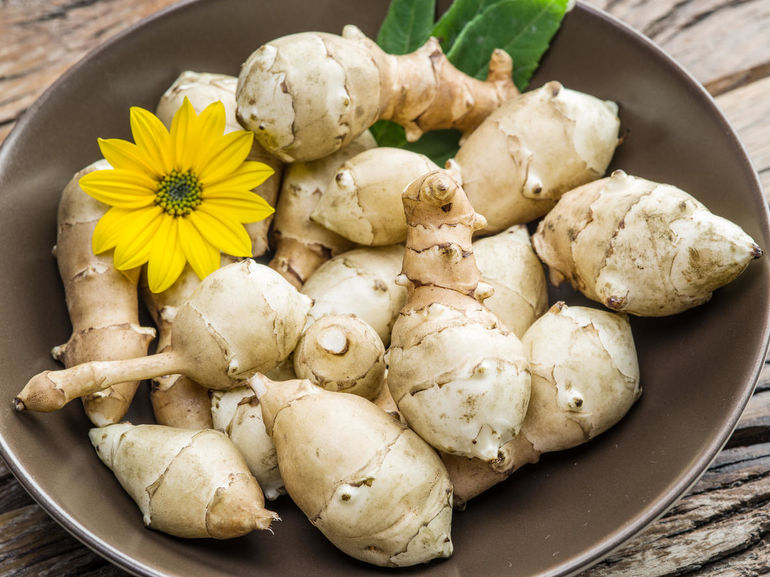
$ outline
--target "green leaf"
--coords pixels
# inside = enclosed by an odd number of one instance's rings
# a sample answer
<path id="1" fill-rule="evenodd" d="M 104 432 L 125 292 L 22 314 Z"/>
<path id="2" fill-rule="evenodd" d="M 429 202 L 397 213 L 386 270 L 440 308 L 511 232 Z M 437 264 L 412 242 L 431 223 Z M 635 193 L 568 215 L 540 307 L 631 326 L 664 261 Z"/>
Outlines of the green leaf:
<path id="1" fill-rule="evenodd" d="M 441 17 L 434 27 L 431 34 L 439 39 L 442 48 L 445 53 L 449 51 L 465 26 L 486 9 L 503 0 L 454 0 L 450 7 Z"/>
<path id="2" fill-rule="evenodd" d="M 465 73 L 480 79 L 486 79 L 489 59 L 494 48 L 505 49 L 513 58 L 514 66 L 514 82 L 521 92 L 525 89 L 541 58 L 547 49 L 552 38 L 559 28 L 567 8 L 568 0 L 502 0 L 488 7 L 465 26 L 457 38 L 447 56 L 454 65 Z"/>
<path id="3" fill-rule="evenodd" d="M 404 54 L 414 51 L 425 43 L 430 36 L 434 24 L 435 6 L 435 0 L 392 0 L 385 18 L 382 24 L 377 37 L 377 44 L 386 52 L 392 54 Z"/>
<path id="4" fill-rule="evenodd" d="M 395 123 L 383 120 L 375 123 L 370 129 L 380 147 L 392 147 L 401 148 L 426 155 L 439 166 L 443 167 L 447 160 L 454 157 L 459 147 L 460 132 L 455 130 L 437 130 L 423 134 L 421 138 L 415 142 L 408 142 L 405 135 L 405 131 L 403 127 Z"/>

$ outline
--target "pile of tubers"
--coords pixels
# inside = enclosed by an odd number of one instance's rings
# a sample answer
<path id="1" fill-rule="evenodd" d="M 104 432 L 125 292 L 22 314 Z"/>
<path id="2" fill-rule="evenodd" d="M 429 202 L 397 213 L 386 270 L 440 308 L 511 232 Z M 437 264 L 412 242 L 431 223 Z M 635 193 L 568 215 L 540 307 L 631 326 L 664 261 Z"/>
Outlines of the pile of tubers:
<path id="1" fill-rule="evenodd" d="M 185 71 L 160 99 L 156 113 L 167 124 L 185 97 L 199 111 L 217 99 L 226 105 L 229 131 L 245 127 L 257 135 L 251 158 L 270 163 L 277 175 L 255 191 L 276 206 L 275 219 L 249 226 L 255 254 L 270 265 L 222 256 L 222 267 L 201 282 L 189 269 L 166 293 L 150 294 L 140 271 L 117 272 L 109 255 L 93 256 L 89 237 L 106 208 L 79 189 L 79 175 L 104 166 L 104 160 L 79 172 L 61 194 L 56 252 L 74 333 L 68 342 L 52 352 L 67 368 L 34 375 L 13 401 L 18 411 L 53 411 L 80 397 L 94 426 L 89 436 L 98 456 L 137 503 L 146 526 L 180 537 L 230 538 L 270 527 L 278 517 L 264 505 L 287 494 L 331 543 L 350 556 L 380 566 L 409 566 L 452 555 L 451 523 L 453 511 L 546 452 L 565 450 L 587 441 L 617 424 L 641 396 L 641 381 L 629 316 L 673 315 L 708 301 L 713 291 L 735 279 L 763 250 L 738 226 L 714 214 L 685 191 L 616 170 L 605 176 L 619 141 L 618 105 L 551 83 L 519 95 L 512 85 L 510 58 L 495 51 L 486 83 L 468 78 L 444 61 L 435 41 L 409 56 L 389 57 L 353 26 L 341 36 L 307 32 L 265 43 L 245 62 L 240 77 Z M 398 149 L 378 148 L 367 129 L 379 117 L 403 122 L 410 137 L 449 125 L 465 132 L 460 152 L 441 169 L 425 156 Z M 155 424 L 122 423 L 140 381 L 151 378 Z M 565 282 L 597 304 L 596 308 L 549 302 L 544 264 L 553 284 Z M 303 81 L 295 62 L 320 55 L 323 72 Z M 141 327 L 138 302 L 140 294 L 156 327 Z M 146 355 L 157 329 L 157 354 Z"/>

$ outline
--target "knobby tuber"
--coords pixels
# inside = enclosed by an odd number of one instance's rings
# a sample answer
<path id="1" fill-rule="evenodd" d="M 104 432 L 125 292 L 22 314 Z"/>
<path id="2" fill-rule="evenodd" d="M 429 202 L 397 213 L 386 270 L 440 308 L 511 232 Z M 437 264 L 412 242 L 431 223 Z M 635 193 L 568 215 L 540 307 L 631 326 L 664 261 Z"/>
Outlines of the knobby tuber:
<path id="1" fill-rule="evenodd" d="M 512 80 L 512 61 L 506 52 L 497 49 L 492 55 L 487 82 L 479 81 L 462 73 L 449 63 L 435 38 L 431 38 L 423 47 L 408 55 L 388 55 L 354 26 L 345 26 L 342 36 L 318 32 L 307 32 L 289 35 L 269 42 L 252 53 L 242 67 L 237 88 L 238 118 L 243 126 L 253 131 L 256 137 L 267 150 L 287 162 L 314 160 L 328 155 L 345 146 L 379 119 L 389 119 L 404 126 L 408 140 L 413 141 L 429 130 L 454 128 L 469 134 L 493 110 L 517 92 Z"/>
<path id="2" fill-rule="evenodd" d="M 617 146 L 619 122 L 616 105 L 564 87 L 557 82 L 550 82 L 542 87 L 512 98 L 495 111 L 470 135 L 447 165 L 451 175 L 462 185 L 474 209 L 487 219 L 488 225 L 479 234 L 496 234 L 514 224 L 527 223 L 543 215 L 553 207 L 565 191 L 603 176 Z M 387 148 L 371 150 L 351 158 L 338 173 L 339 186 L 330 186 L 322 196 L 313 214 L 313 219 L 353 241 L 367 245 L 402 242 L 406 235 L 406 223 L 400 215 L 396 216 L 404 184 L 417 177 L 426 160 L 416 153 L 400 149 L 397 155 Z"/>
<path id="3" fill-rule="evenodd" d="M 517 337 L 521 338 L 529 326 L 547 310 L 548 306 L 547 284 L 542 264 L 534 252 L 527 229 L 524 225 L 515 225 L 498 234 L 480 239 L 473 243 L 474 256 L 483 281 L 494 287 L 494 293 L 483 302 Z"/>
<path id="4" fill-rule="evenodd" d="M 109 360 L 131 358 L 146 355 L 148 347 L 155 334 L 154 329 L 139 326 L 137 286 L 139 270 L 123 273 L 114 268 L 112 253 L 94 255 L 91 240 L 97 222 L 109 208 L 86 193 L 79 186 L 80 177 L 92 171 L 112 168 L 102 159 L 74 175 L 63 191 L 58 208 L 58 229 L 56 246 L 54 251 L 64 287 L 67 307 L 72 326 L 72 334 L 67 343 L 53 348 L 52 355 L 67 367 L 94 360 Z M 120 421 L 128 409 L 140 382 L 129 380 L 82 398 L 85 411 L 95 426 L 102 426 Z"/>
<path id="5" fill-rule="evenodd" d="M 355 558 L 380 566 L 408 566 L 451 555 L 452 486 L 444 466 L 435 452 L 412 431 L 361 396 L 326 391 L 303 379 L 276 383 L 256 374 L 250 382 L 260 398 L 265 425 L 274 442 L 287 493 L 313 524 L 339 549 Z"/>
<path id="6" fill-rule="evenodd" d="M 521 342 L 481 303 L 493 290 L 480 281 L 480 275 L 473 256 L 472 237 L 474 231 L 484 226 L 484 219 L 473 210 L 460 186 L 443 171 L 436 171 L 416 180 L 404 191 L 403 202 L 409 229 L 403 263 L 404 282 L 408 282 L 409 297 L 394 326 L 388 356 L 388 386 L 399 410 L 410 426 L 431 445 L 445 452 L 492 461 L 497 460 L 502 446 L 516 435 L 524 418 L 530 392 L 530 375 Z"/>
<path id="7" fill-rule="evenodd" d="M 278 515 L 264 508 L 264 498 L 258 483 L 250 473 L 240 453 L 223 433 L 212 430 L 195 431 L 158 425 L 134 425 L 122 423 L 91 429 L 89 436 L 101 460 L 111 469 L 122 486 L 139 506 L 146 526 L 178 537 L 227 539 L 244 535 L 256 529 L 268 529 Z"/>
<path id="8" fill-rule="evenodd" d="M 293 163 L 286 167 L 274 218 L 272 232 L 274 255 L 269 265 L 280 273 L 299 289 L 319 266 L 334 256 L 354 248 L 353 242 L 311 220 L 311 215 L 336 171 L 347 159 L 375 146 L 376 142 L 370 132 L 366 131 L 342 149 L 326 157 L 314 161 Z"/>
<path id="9" fill-rule="evenodd" d="M 178 310 L 169 350 L 149 356 L 121 361 L 90 362 L 59 371 L 46 371 L 33 377 L 15 399 L 16 410 L 55 411 L 74 398 L 100 390 L 118 382 L 153 378 L 163 374 L 182 373 L 209 389 L 228 389 L 240 385 L 256 372 L 270 371 L 288 357 L 295 347 L 303 329 L 311 301 L 299 292 L 279 274 L 268 267 L 249 259 L 218 269 L 201 282 L 190 298 Z"/>
<path id="10" fill-rule="evenodd" d="M 243 456 L 252 475 L 256 478 L 267 500 L 274 500 L 285 493 L 283 480 L 280 473 L 274 444 L 267 432 L 264 424 L 260 402 L 250 387 L 246 385 L 225 391 L 211 391 L 211 413 L 214 428 L 224 431 Z"/>
<path id="11" fill-rule="evenodd" d="M 762 256 L 762 250 L 739 226 L 710 212 L 705 206 L 683 190 L 667 184 L 661 184 L 616 171 L 609 177 L 577 188 L 564 195 L 555 208 L 540 222 L 532 241 L 537 254 L 548 265 L 550 278 L 554 285 L 566 281 L 586 296 L 612 309 L 642 316 L 662 316 L 678 313 L 708 301 L 714 290 L 731 282 L 746 268 L 751 260 Z"/>
<path id="12" fill-rule="evenodd" d="M 297 378 L 310 380 L 314 384 L 329 390 L 356 394 L 373 401 L 379 396 L 383 387 L 386 367 L 384 359 L 385 349 L 381 339 L 371 326 L 354 315 L 327 315 L 312 323 L 302 336 L 294 353 L 294 367 Z"/>
<path id="13" fill-rule="evenodd" d="M 321 196 L 311 218 L 325 227 L 358 244 L 370 246 L 386 246 L 404 242 L 406 237 L 406 226 L 401 195 L 406 186 L 416 178 L 439 168 L 427 156 L 399 148 L 380 147 L 359 153 L 340 166 Z"/>
<path id="14" fill-rule="evenodd" d="M 468 500 L 507 477 L 523 465 L 536 462 L 542 453 L 568 449 L 588 441 L 618 423 L 641 394 L 639 368 L 630 324 L 625 314 L 578 306 L 569 307 L 560 301 L 554 305 L 527 330 L 522 341 L 530 365 L 532 390 L 527 412 L 519 434 L 503 447 L 501 460 L 490 465 L 479 460 L 461 458 L 454 455 L 442 455 L 455 488 L 455 506 L 462 507 Z"/>

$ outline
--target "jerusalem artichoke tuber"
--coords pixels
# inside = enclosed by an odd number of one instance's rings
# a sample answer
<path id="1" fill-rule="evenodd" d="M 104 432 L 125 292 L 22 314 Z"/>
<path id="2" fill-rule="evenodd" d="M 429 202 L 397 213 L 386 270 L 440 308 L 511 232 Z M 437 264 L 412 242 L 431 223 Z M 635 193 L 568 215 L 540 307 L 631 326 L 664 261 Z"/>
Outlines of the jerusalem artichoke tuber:
<path id="1" fill-rule="evenodd" d="M 527 413 L 518 435 L 503 447 L 500 460 L 492 465 L 477 459 L 468 459 L 446 454 L 442 455 L 455 487 L 455 506 L 462 506 L 471 498 L 504 479 L 523 465 L 536 462 L 542 453 L 564 450 L 586 442 L 615 425 L 628 411 L 641 394 L 639 368 L 629 321 L 624 314 L 578 306 L 569 307 L 560 301 L 553 306 L 528 329 L 522 339 L 532 374 L 532 390 Z"/>
<path id="2" fill-rule="evenodd" d="M 490 295 L 491 287 L 482 283 L 473 255 L 471 239 L 473 232 L 484 225 L 484 219 L 475 213 L 460 186 L 443 171 L 436 171 L 416 180 L 405 190 L 403 200 L 409 228 L 402 270 L 409 284 L 409 297 L 394 326 L 388 356 L 388 386 L 399 410 L 411 427 L 432 446 L 445 452 L 492 461 L 498 459 L 501 447 L 516 435 L 524 418 L 530 393 L 530 376 L 522 345 L 480 301 Z"/>
<path id="3" fill-rule="evenodd" d="M 511 77 L 512 63 L 507 53 L 498 49 L 493 53 L 486 83 L 469 77 L 452 66 L 444 55 L 436 39 L 432 38 L 421 48 L 411 54 L 395 56 L 387 54 L 354 26 L 345 26 L 342 36 L 318 32 L 299 33 L 276 39 L 258 48 L 242 66 L 237 89 L 238 117 L 242 125 L 255 133 L 256 137 L 267 150 L 287 162 L 314 160 L 328 155 L 345 146 L 379 119 L 389 119 L 404 126 L 409 141 L 417 140 L 424 131 L 454 127 L 465 133 L 472 131 L 489 113 L 517 92 Z"/>
<path id="4" fill-rule="evenodd" d="M 146 357 L 126 360 L 84 363 L 62 371 L 45 371 L 33 377 L 15 399 L 16 410 L 55 411 L 74 398 L 105 388 L 116 382 L 151 378 L 170 373 L 182 373 L 210 389 L 228 389 L 240 385 L 254 373 L 272 370 L 293 351 L 300 336 L 311 301 L 270 268 L 248 259 L 219 269 L 204 279 L 187 302 L 181 306 L 176 317 L 169 350 Z"/>
<path id="5" fill-rule="evenodd" d="M 348 145 L 329 156 L 314 161 L 293 163 L 286 168 L 276 209 L 272 232 L 275 251 L 269 265 L 280 273 L 299 289 L 319 266 L 331 258 L 355 247 L 353 242 L 311 220 L 311 215 L 323 193 L 338 168 L 349 158 L 376 145 L 371 133 L 366 131 Z"/>
<path id="6" fill-rule="evenodd" d="M 642 316 L 664 316 L 678 313 L 708 301 L 714 290 L 733 281 L 748 265 L 751 260 L 761 256 L 764 252 L 739 226 L 714 214 L 689 194 L 671 185 L 656 183 L 615 171 L 610 177 L 582 186 L 565 194 L 554 209 L 541 221 L 533 238 L 533 244 L 538 256 L 548 265 L 551 282 L 558 284 L 565 280 L 586 296 L 612 309 Z"/>
<path id="7" fill-rule="evenodd" d="M 155 333 L 152 328 L 139 327 L 137 284 L 139 270 L 129 271 L 125 274 L 115 269 L 111 254 L 94 255 L 90 241 L 96 224 L 109 207 L 94 199 L 83 191 L 78 184 L 80 177 L 92 171 L 111 168 L 104 160 L 94 163 L 76 174 L 63 190 L 58 211 L 58 232 L 55 253 L 61 278 L 64 284 L 66 302 L 72 326 L 72 334 L 67 343 L 53 348 L 52 355 L 69 367 L 88 361 L 123 359 L 145 355 Z M 129 380 L 83 398 L 83 404 L 87 415 L 97 427 L 120 421 L 126 413 L 138 387 L 138 380 Z"/>
<path id="8" fill-rule="evenodd" d="M 444 466 L 434 451 L 415 434 L 370 402 L 360 396 L 326 391 L 303 379 L 276 383 L 258 374 L 249 381 L 260 398 L 265 425 L 275 444 L 279 465 L 288 494 L 313 524 L 338 548 L 357 559 L 381 566 L 408 566 L 451 555 L 452 488 Z"/>
<path id="9" fill-rule="evenodd" d="M 146 526 L 178 537 L 227 539 L 244 535 L 256 529 L 268 529 L 278 515 L 264 508 L 264 497 L 258 484 L 249 472 L 242 456 L 223 433 L 211 430 L 195 431 L 156 425 L 134 425 L 123 423 L 90 430 L 89 436 L 101 460 L 112 470 L 122 486 L 139 506 Z"/>

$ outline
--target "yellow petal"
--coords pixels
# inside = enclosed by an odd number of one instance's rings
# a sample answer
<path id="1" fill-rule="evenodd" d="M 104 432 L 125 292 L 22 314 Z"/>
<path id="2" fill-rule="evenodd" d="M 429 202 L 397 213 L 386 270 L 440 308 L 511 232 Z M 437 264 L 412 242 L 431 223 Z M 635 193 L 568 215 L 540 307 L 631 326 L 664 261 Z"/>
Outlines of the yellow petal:
<path id="1" fill-rule="evenodd" d="M 255 193 L 251 192 L 234 192 L 227 196 L 221 195 L 215 198 L 207 199 L 205 204 L 209 207 L 216 210 L 225 212 L 229 217 L 242 223 L 248 223 L 261 221 L 274 213 L 274 208 L 270 206 L 267 202 Z"/>
<path id="2" fill-rule="evenodd" d="M 189 169 L 192 165 L 193 160 L 195 156 L 195 148 L 192 146 L 191 135 L 195 127 L 196 114 L 194 109 L 186 95 L 182 104 L 173 117 L 170 134 L 174 146 L 175 168 L 183 171 Z"/>
<path id="3" fill-rule="evenodd" d="M 103 156 L 113 168 L 133 171 L 139 173 L 143 173 L 152 179 L 156 180 L 161 176 L 151 159 L 149 159 L 144 151 L 131 142 L 119 139 L 98 139 L 98 143 Z"/>
<path id="4" fill-rule="evenodd" d="M 208 195 L 216 196 L 220 190 L 251 190 L 259 186 L 268 178 L 274 174 L 274 170 L 267 164 L 254 161 L 246 161 L 230 174 L 223 178 L 217 182 L 211 183 L 204 187 L 203 194 L 204 199 Z"/>
<path id="5" fill-rule="evenodd" d="M 208 151 L 223 135 L 226 123 L 226 114 L 224 106 L 221 101 L 215 101 L 209 105 L 196 117 L 191 133 L 190 145 L 194 151 L 194 158 L 192 168 L 199 175 L 203 166 L 200 160 L 209 156 Z"/>
<path id="6" fill-rule="evenodd" d="M 247 158 L 253 142 L 253 133 L 241 130 L 232 132 L 219 137 L 216 141 L 212 141 L 210 146 L 202 150 L 196 162 L 197 173 L 203 185 L 215 183 L 233 173 Z"/>
<path id="7" fill-rule="evenodd" d="M 171 286 L 179 277 L 183 270 L 186 263 L 186 259 L 178 238 L 178 224 L 179 218 L 163 218 L 161 223 L 152 241 L 147 270 L 147 274 L 150 291 L 154 293 L 162 292 Z"/>
<path id="8" fill-rule="evenodd" d="M 79 180 L 80 187 L 88 194 L 97 200 L 106 204 L 123 208 L 139 208 L 151 205 L 155 199 L 155 191 L 153 187 L 157 187 L 157 183 L 152 181 L 146 174 L 119 169 L 93 171 L 83 176 Z"/>
<path id="9" fill-rule="evenodd" d="M 203 203 L 187 217 L 204 239 L 222 252 L 235 256 L 243 257 L 252 256 L 251 245 L 251 240 L 242 224 L 220 213 L 205 203 Z"/>
<path id="10" fill-rule="evenodd" d="M 114 248 L 125 231 L 125 219 L 135 215 L 137 211 L 113 207 L 106 212 L 98 222 L 94 230 L 92 237 L 92 249 L 95 255 Z"/>
<path id="11" fill-rule="evenodd" d="M 169 174 L 173 168 L 172 147 L 169 132 L 160 120 L 150 112 L 138 107 L 130 107 L 130 121 L 132 133 L 137 146 L 144 151 L 148 159 L 158 174 Z"/>
<path id="12" fill-rule="evenodd" d="M 151 208 L 136 212 L 131 218 L 124 219 L 125 228 L 116 245 L 114 255 L 115 267 L 119 270 L 125 270 L 139 266 L 148 261 L 153 237 L 157 231 L 163 219 L 174 218 L 169 215 L 165 214 L 161 208 L 156 205 Z"/>
<path id="13" fill-rule="evenodd" d="M 194 271 L 201 280 L 220 267 L 221 260 L 220 251 L 205 240 L 194 226 L 190 222 L 187 218 L 178 218 L 178 230 L 179 240 L 186 259 Z"/>

